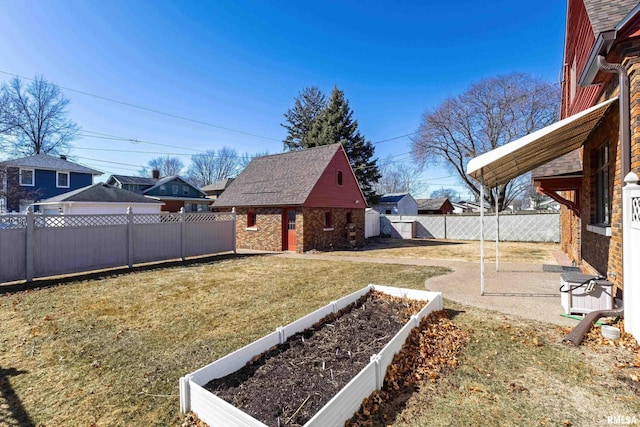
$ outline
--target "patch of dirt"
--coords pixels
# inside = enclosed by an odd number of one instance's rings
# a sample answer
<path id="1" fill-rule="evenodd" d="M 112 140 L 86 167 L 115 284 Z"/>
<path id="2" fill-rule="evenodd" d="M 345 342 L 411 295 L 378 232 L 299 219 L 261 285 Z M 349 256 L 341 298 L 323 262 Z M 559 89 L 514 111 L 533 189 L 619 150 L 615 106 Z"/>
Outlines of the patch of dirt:
<path id="1" fill-rule="evenodd" d="M 289 338 L 285 344 L 275 347 L 258 357 L 242 369 L 224 378 L 212 381 L 204 387 L 269 426 L 300 426 L 305 423 L 370 362 L 370 357 L 380 351 L 408 320 L 424 306 L 425 302 L 392 297 L 378 292 L 371 292 L 346 308 L 323 319 L 312 327 Z"/>

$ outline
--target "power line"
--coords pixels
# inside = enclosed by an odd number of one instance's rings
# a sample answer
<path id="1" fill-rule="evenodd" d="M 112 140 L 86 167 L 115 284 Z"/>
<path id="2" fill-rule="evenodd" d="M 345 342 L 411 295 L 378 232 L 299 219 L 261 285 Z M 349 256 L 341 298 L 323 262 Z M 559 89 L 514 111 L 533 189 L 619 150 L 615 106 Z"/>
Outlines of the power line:
<path id="1" fill-rule="evenodd" d="M 281 142 L 281 140 L 231 128 L 203 121 L 198 119 L 194 119 L 172 113 L 169 113 L 155 109 L 130 103 L 99 95 L 94 94 L 84 91 L 63 86 L 55 85 L 65 90 L 110 102 L 162 115 L 173 118 L 198 124 L 219 129 L 242 134 L 268 140 Z M 20 78 L 31 81 L 35 81 L 35 79 L 30 78 L 15 74 L 0 70 L 0 73 L 11 76 Z"/>

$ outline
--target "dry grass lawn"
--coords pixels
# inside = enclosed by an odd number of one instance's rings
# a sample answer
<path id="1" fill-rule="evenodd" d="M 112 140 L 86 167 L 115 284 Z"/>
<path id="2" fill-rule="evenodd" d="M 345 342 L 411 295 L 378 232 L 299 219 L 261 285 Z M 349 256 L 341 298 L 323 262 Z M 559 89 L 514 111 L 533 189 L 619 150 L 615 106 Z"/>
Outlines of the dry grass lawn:
<path id="1" fill-rule="evenodd" d="M 11 288 L 0 286 L 0 393 L 0 425 L 168 426 L 180 424 L 178 389 L 178 378 L 338 298 L 373 282 L 421 289 L 429 276 L 446 273 L 448 269 L 392 265 L 356 264 L 338 261 L 314 261 L 287 259 L 270 256 L 222 257 L 217 260 L 172 267 L 161 267 L 82 280 L 73 280 L 25 291 L 13 292 Z"/>
<path id="2" fill-rule="evenodd" d="M 416 239 L 408 240 L 385 238 L 369 239 L 364 246 L 355 250 L 339 250 L 322 253 L 327 255 L 364 257 L 437 259 L 479 262 L 480 252 L 480 246 L 478 241 L 465 241 L 434 239 Z M 556 263 L 552 251 L 559 250 L 559 244 L 553 243 L 519 242 L 499 242 L 499 256 L 500 262 L 544 263 Z M 485 262 L 495 262 L 495 241 L 485 241 Z"/>
<path id="3" fill-rule="evenodd" d="M 298 259 L 269 256 L 229 256 L 189 264 L 141 269 L 133 272 L 64 281 L 23 291 L 0 285 L 0 425 L 179 426 L 185 418 L 179 414 L 178 378 L 333 300 L 372 282 L 422 289 L 426 278 L 449 271 L 443 268 Z M 433 382 L 424 382 L 417 391 L 404 397 L 402 409 L 388 415 L 386 425 L 404 426 L 451 425 L 506 426 L 532 425 L 575 426 L 607 425 L 607 417 L 640 417 L 640 361 L 634 352 L 620 347 L 585 346 L 574 348 L 559 343 L 565 331 L 553 326 L 444 301 L 456 325 L 470 332 L 470 339 L 461 354 L 459 367 Z"/>

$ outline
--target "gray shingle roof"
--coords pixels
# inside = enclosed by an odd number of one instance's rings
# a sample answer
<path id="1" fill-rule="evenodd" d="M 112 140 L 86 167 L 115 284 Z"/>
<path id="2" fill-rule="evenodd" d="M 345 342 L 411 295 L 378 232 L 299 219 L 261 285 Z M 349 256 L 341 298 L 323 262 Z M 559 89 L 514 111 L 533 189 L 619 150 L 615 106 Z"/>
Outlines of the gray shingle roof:
<path id="1" fill-rule="evenodd" d="M 579 150 L 575 150 L 567 154 L 549 162 L 537 168 L 532 171 L 532 179 L 547 177 L 552 177 L 572 175 L 582 175 L 583 168 L 579 153 Z"/>
<path id="2" fill-rule="evenodd" d="M 439 210 L 442 206 L 448 199 L 445 197 L 440 198 L 422 199 L 417 199 L 418 206 L 418 210 Z"/>
<path id="3" fill-rule="evenodd" d="M 22 167 L 27 168 L 64 171 L 83 173 L 94 175 L 102 175 L 102 172 L 69 161 L 56 156 L 42 153 L 31 156 L 0 162 L 0 166 Z"/>
<path id="4" fill-rule="evenodd" d="M 593 30 L 596 36 L 601 33 L 606 31 L 613 30 L 638 4 L 638 0 L 584 0 L 585 7 Z"/>
<path id="5" fill-rule="evenodd" d="M 225 190 L 234 180 L 234 178 L 226 178 L 213 182 L 213 183 L 203 187 L 201 189 L 206 192 L 209 192 Z"/>
<path id="6" fill-rule="evenodd" d="M 334 156 L 342 148 L 339 143 L 302 150 L 255 158 L 222 194 L 214 203 L 214 207 L 265 206 L 289 206 L 302 205 L 306 200 L 324 171 Z"/>
<path id="7" fill-rule="evenodd" d="M 85 187 L 43 200 L 40 202 L 61 202 L 65 201 L 84 202 L 109 202 L 132 203 L 162 203 L 158 201 L 133 192 L 108 185 L 104 183 L 98 183 Z"/>
<path id="8" fill-rule="evenodd" d="M 112 178 L 123 184 L 146 185 L 153 186 L 159 180 L 155 178 L 143 177 L 134 176 L 118 175 L 111 175 L 110 179 Z"/>

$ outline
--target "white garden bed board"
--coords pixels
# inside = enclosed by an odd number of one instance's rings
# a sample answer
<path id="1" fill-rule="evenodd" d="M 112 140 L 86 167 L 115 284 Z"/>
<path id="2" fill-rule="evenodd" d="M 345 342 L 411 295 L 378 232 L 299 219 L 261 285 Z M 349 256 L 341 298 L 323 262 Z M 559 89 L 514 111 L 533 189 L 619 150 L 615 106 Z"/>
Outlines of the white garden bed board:
<path id="1" fill-rule="evenodd" d="M 202 387 L 212 380 L 224 377 L 242 368 L 255 357 L 267 351 L 272 347 L 283 343 L 291 336 L 312 326 L 329 314 L 335 313 L 373 290 L 398 297 L 428 301 L 424 308 L 409 321 L 387 344 L 378 354 L 372 355 L 370 363 L 366 366 L 322 408 L 306 423 L 304 427 L 319 427 L 340 426 L 355 413 L 360 406 L 363 399 L 382 387 L 385 373 L 395 354 L 399 352 L 411 330 L 419 325 L 421 319 L 433 311 L 443 310 L 441 293 L 375 285 L 371 285 L 329 304 L 283 327 L 279 327 L 272 333 L 192 373 L 180 378 L 180 408 L 183 413 L 192 411 L 203 421 L 212 427 L 244 426 L 249 427 L 266 427 L 264 423 L 257 420 Z"/>

